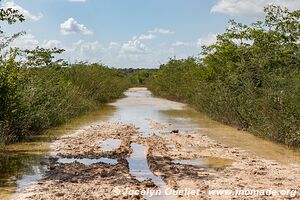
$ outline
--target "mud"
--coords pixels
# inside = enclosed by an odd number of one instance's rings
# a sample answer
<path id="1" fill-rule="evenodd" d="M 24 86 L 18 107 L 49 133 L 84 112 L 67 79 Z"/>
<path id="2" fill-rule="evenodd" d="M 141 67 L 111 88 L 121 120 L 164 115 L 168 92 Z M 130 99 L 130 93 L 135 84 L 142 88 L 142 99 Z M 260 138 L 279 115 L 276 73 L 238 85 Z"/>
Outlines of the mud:
<path id="1" fill-rule="evenodd" d="M 292 199 L 287 196 L 248 196 L 238 197 L 210 196 L 207 190 L 216 189 L 267 189 L 271 188 L 275 190 L 290 189 L 297 190 L 298 194 L 293 199 L 299 199 L 300 165 L 284 165 L 255 156 L 239 148 L 230 147 L 217 142 L 198 132 L 181 132 L 175 133 L 171 130 L 152 136 L 144 137 L 140 134 L 139 129 L 131 125 L 102 122 L 60 138 L 52 144 L 52 150 L 47 162 L 43 163 L 48 169 L 43 178 L 32 184 L 16 195 L 15 199 L 51 200 L 58 199 L 152 199 L 141 194 L 122 194 L 126 189 L 137 190 L 158 189 L 162 186 L 149 179 L 141 180 L 131 173 L 130 162 L 130 157 L 133 153 L 132 144 L 139 144 L 144 146 L 148 166 L 152 173 L 168 187 L 178 191 L 187 188 L 201 190 L 198 196 L 184 196 L 180 193 L 168 199 Z M 108 139 L 116 139 L 121 141 L 120 146 L 110 151 L 102 150 L 100 144 Z M 167 126 L 151 121 L 153 129 L 167 128 Z M 104 158 L 109 159 L 115 159 L 117 163 L 109 164 L 100 160 Z M 94 159 L 91 163 L 78 162 L 76 159 Z M 75 159 L 71 162 L 58 162 L 62 159 Z M 155 199 L 164 199 L 159 197 Z"/>

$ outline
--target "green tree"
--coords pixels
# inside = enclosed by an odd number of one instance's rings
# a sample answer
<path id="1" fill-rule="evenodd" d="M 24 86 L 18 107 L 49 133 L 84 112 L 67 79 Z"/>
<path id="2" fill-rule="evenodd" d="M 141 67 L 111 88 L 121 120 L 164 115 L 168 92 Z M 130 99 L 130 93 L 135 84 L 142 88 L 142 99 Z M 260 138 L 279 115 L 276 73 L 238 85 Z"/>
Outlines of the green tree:
<path id="1" fill-rule="evenodd" d="M 203 47 L 200 63 L 188 59 L 180 60 L 171 60 L 166 64 L 161 66 L 159 71 L 153 75 L 151 89 L 154 93 L 166 97 L 173 97 L 191 104 L 199 110 L 218 120 L 252 132 L 257 135 L 279 142 L 294 146 L 300 147 L 300 39 L 300 10 L 293 11 L 272 5 L 265 8 L 266 16 L 264 20 L 247 25 L 231 20 L 225 33 L 218 35 L 217 40 L 213 45 Z"/>
<path id="2" fill-rule="evenodd" d="M 0 144 L 4 139 L 9 140 L 8 136 L 11 129 L 15 124 L 17 116 L 22 103 L 20 99 L 18 88 L 21 75 L 16 63 L 15 60 L 17 54 L 17 50 L 11 49 L 5 52 L 2 52 L 4 48 L 6 48 L 10 42 L 20 35 L 20 33 L 16 34 L 11 37 L 5 36 L 3 31 L 0 28 L 0 35 L 1 41 L 0 48 L 1 52 L 0 61 Z M 0 12 L 0 21 L 5 22 L 9 24 L 13 24 L 19 21 L 22 22 L 25 20 L 24 16 L 17 10 L 10 8 L 5 9 L 1 7 Z"/>
<path id="3" fill-rule="evenodd" d="M 58 65 L 62 66 L 63 65 L 67 65 L 67 63 L 62 59 L 60 59 L 54 60 L 55 57 L 54 54 L 60 54 L 64 52 L 66 50 L 62 49 L 55 48 L 49 49 L 42 48 L 40 47 L 36 47 L 36 49 L 32 50 L 24 50 L 25 55 L 27 60 L 24 64 L 25 66 L 36 67 L 48 67 L 52 65 Z"/>

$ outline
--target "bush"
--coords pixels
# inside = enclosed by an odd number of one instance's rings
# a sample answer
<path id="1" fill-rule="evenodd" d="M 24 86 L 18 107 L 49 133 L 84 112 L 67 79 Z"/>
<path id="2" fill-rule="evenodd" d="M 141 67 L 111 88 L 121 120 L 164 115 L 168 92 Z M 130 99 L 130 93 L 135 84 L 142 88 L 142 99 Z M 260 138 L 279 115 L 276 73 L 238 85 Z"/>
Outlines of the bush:
<path id="1" fill-rule="evenodd" d="M 166 65 L 162 65 L 157 73 L 153 76 L 150 88 L 154 94 L 183 101 L 189 103 L 197 109 L 220 121 L 237 126 L 244 130 L 248 130 L 259 136 L 300 148 L 300 47 L 299 43 L 300 35 L 299 10 L 291 12 L 276 6 L 270 6 L 265 9 L 267 14 L 265 21 L 253 23 L 249 26 L 231 21 L 229 28 L 226 33 L 219 35 L 216 43 L 207 47 L 203 47 L 203 58 L 199 59 L 171 60 Z"/>
<path id="2" fill-rule="evenodd" d="M 0 132 L 4 137 L 6 143 L 19 140 L 31 134 L 40 132 L 51 127 L 57 126 L 76 116 L 77 116 L 97 107 L 101 104 L 111 101 L 122 96 L 124 91 L 129 87 L 129 83 L 126 77 L 121 73 L 114 69 L 110 69 L 106 67 L 97 64 L 91 65 L 76 65 L 68 67 L 63 67 L 56 65 L 40 68 L 36 67 L 19 69 L 16 65 L 14 68 L 17 72 L 18 76 L 18 81 L 12 80 L 13 85 L 6 89 L 10 98 L 1 95 L 3 108 L 1 114 L 2 127 Z M 10 77 L 16 72 L 10 72 Z"/>

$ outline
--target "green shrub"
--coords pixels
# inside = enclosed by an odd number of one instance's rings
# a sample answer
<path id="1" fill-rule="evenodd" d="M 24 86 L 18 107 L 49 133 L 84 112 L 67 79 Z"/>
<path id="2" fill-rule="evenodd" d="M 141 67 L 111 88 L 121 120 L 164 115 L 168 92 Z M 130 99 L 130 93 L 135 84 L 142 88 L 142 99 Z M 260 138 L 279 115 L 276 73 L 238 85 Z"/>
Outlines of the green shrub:
<path id="1" fill-rule="evenodd" d="M 171 60 L 166 64 L 161 66 L 159 71 L 153 75 L 150 88 L 154 94 L 169 98 L 183 101 L 189 103 L 197 109 L 220 121 L 237 126 L 244 130 L 248 130 L 257 135 L 292 146 L 300 148 L 300 47 L 299 43 L 300 35 L 300 11 L 289 11 L 276 6 L 270 6 L 265 9 L 267 14 L 265 21 L 253 23 L 249 26 L 232 21 L 226 33 L 219 35 L 216 43 L 207 47 L 203 47 L 203 57 L 199 59 Z"/>
<path id="2" fill-rule="evenodd" d="M 11 80 L 11 85 L 5 84 L 1 81 L 1 90 L 7 91 L 7 95 L 1 95 L 1 106 L 6 109 L 1 109 L 1 114 L 0 118 L 1 124 L 1 128 L 0 132 L 4 137 L 6 143 L 19 140 L 31 134 L 40 132 L 51 127 L 57 126 L 76 116 L 77 116 L 97 107 L 101 104 L 111 101 L 122 96 L 124 91 L 129 87 L 129 82 L 126 76 L 115 69 L 111 69 L 97 64 L 89 65 L 77 65 L 66 67 L 62 67 L 56 64 L 52 66 L 45 67 L 19 68 L 15 65 L 10 70 L 7 80 Z M 16 81 L 9 76 L 18 77 Z M 1 74 L 4 74 L 4 68 L 1 68 Z M 18 76 L 13 75 L 18 73 Z"/>

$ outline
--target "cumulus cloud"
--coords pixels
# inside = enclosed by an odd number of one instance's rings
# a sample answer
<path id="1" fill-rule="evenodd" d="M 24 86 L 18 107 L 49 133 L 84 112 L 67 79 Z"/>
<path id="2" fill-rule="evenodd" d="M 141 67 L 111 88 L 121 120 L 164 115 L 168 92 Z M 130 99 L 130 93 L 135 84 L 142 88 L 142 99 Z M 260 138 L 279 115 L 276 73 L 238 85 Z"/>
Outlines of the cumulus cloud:
<path id="1" fill-rule="evenodd" d="M 45 48 L 56 48 L 54 47 L 58 48 L 62 48 L 62 42 L 58 40 L 44 40 L 41 46 Z"/>
<path id="2" fill-rule="evenodd" d="M 122 67 L 130 67 L 134 68 L 147 67 L 157 67 L 161 64 L 167 62 L 169 58 L 176 56 L 176 58 L 184 58 L 192 55 L 196 55 L 200 52 L 196 45 L 196 42 L 192 43 L 188 43 L 192 46 L 180 46 L 183 48 L 173 48 L 171 44 L 163 44 L 161 43 L 157 46 L 152 46 L 151 48 L 141 42 L 137 36 L 124 43 L 120 42 L 111 42 L 106 45 L 104 45 L 97 41 L 89 41 L 79 40 L 70 45 L 66 47 L 67 51 L 63 54 L 64 58 L 69 60 L 71 62 L 81 61 L 94 62 L 101 62 L 109 66 Z"/>
<path id="3" fill-rule="evenodd" d="M 45 48 L 55 48 L 53 47 L 61 48 L 63 47 L 62 42 L 58 40 L 49 40 L 39 41 L 33 34 L 29 33 L 21 36 L 12 42 L 11 45 L 13 47 L 17 47 L 21 49 L 34 49 L 38 46 Z"/>
<path id="4" fill-rule="evenodd" d="M 12 8 L 19 11 L 20 13 L 24 15 L 25 19 L 29 19 L 35 21 L 41 20 L 40 19 L 44 16 L 40 13 L 37 15 L 32 14 L 27 10 L 22 7 L 14 2 L 15 1 L 6 1 L 2 3 L 2 7 L 5 8 Z"/>
<path id="5" fill-rule="evenodd" d="M 199 38 L 197 42 L 197 47 L 200 48 L 203 46 L 208 46 L 214 44 L 217 40 L 217 34 L 213 34 L 211 33 L 207 35 Z"/>
<path id="6" fill-rule="evenodd" d="M 264 7 L 265 7 L 270 4 L 273 4 L 288 8 L 292 10 L 300 9 L 300 1 L 298 0 L 254 0 L 256 1 L 250 0 L 220 0 L 217 4 L 212 7 L 211 12 L 214 13 L 220 13 L 232 16 L 256 17 L 262 16 Z"/>
<path id="7" fill-rule="evenodd" d="M 140 40 L 136 39 L 131 39 L 133 40 L 130 40 L 126 43 L 123 44 L 121 50 L 122 53 L 137 54 L 142 54 L 147 53 L 147 48 Z"/>
<path id="8" fill-rule="evenodd" d="M 161 64 L 167 62 L 169 58 L 174 57 L 178 58 L 178 59 L 193 55 L 197 55 L 199 51 L 196 45 L 196 41 L 192 42 L 187 42 L 177 41 L 172 44 L 166 43 L 159 43 L 156 45 L 150 47 L 142 42 L 145 42 L 138 37 L 131 38 L 130 40 L 123 42 L 111 42 L 105 45 L 96 40 L 92 41 L 78 40 L 71 43 L 66 43 L 55 39 L 49 40 L 38 40 L 30 31 L 30 33 L 21 37 L 15 41 L 15 45 L 23 49 L 33 49 L 37 46 L 48 48 L 56 47 L 66 49 L 66 51 L 59 57 L 67 60 L 73 63 L 77 61 L 86 61 L 91 63 L 96 62 L 100 62 L 109 66 L 138 68 L 143 67 L 157 67 Z"/>
<path id="9" fill-rule="evenodd" d="M 83 24 L 78 23 L 75 19 L 71 17 L 72 18 L 70 18 L 60 25 L 60 30 L 63 35 L 68 35 L 74 33 L 79 33 L 85 35 L 91 35 L 94 33 L 90 30 Z"/>
<path id="10" fill-rule="evenodd" d="M 39 46 L 40 43 L 39 42 L 35 37 L 34 35 L 30 34 L 25 34 L 27 35 L 23 35 L 18 38 L 11 43 L 12 48 L 13 47 L 17 47 L 21 49 L 33 49 L 38 46 Z"/>

